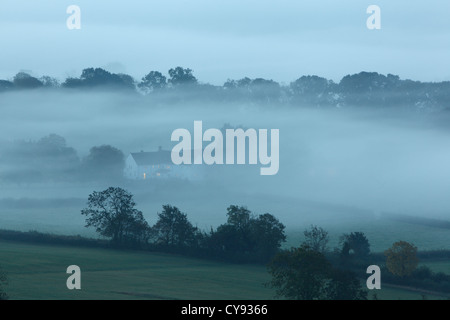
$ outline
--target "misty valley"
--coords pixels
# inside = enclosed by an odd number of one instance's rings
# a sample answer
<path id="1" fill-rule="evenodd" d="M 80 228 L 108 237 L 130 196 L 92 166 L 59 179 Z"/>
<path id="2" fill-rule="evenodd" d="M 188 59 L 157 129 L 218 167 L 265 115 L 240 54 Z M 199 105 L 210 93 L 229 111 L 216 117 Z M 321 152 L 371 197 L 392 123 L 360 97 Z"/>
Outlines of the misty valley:
<path id="1" fill-rule="evenodd" d="M 345 225 L 359 220 L 376 219 L 388 212 L 448 220 L 448 205 L 446 198 L 449 182 L 450 170 L 446 164 L 450 159 L 448 129 L 442 125 L 446 116 L 445 111 L 427 113 L 393 108 L 377 109 L 366 107 L 326 108 L 289 106 L 278 103 L 256 103 L 244 101 L 212 103 L 210 99 L 187 98 L 183 101 L 173 101 L 128 93 L 107 92 L 31 91 L 2 93 L 2 130 L 0 170 L 3 207 L 0 217 L 7 226 L 49 231 L 64 230 L 74 234 L 86 232 L 78 212 L 90 192 L 112 186 L 122 186 L 136 195 L 138 205 L 151 220 L 162 204 L 173 203 L 190 213 L 194 222 L 205 229 L 222 222 L 221 214 L 230 203 L 246 205 L 260 212 L 272 212 L 291 227 L 317 223 Z M 171 141 L 171 133 L 178 128 L 190 128 L 198 118 L 209 128 L 277 128 L 281 133 L 279 152 L 279 172 L 273 176 L 259 176 L 259 165 L 210 166 L 203 165 L 201 179 L 156 176 L 152 179 L 127 179 L 124 175 L 124 160 L 131 152 L 157 152 L 158 148 L 169 151 L 177 144 Z M 437 241 L 433 248 L 443 245 Z M 66 209 L 60 202 L 67 203 Z"/>
<path id="2" fill-rule="evenodd" d="M 303 77 L 285 87 L 271 80 L 257 79 L 228 80 L 223 87 L 197 83 L 190 69 L 173 69 L 171 86 L 161 79 L 159 74 L 151 73 L 136 85 L 133 79 L 97 69 L 85 69 L 81 78 L 69 78 L 63 84 L 22 74 L 9 84 L 0 82 L 0 131 L 0 237 L 7 240 L 28 239 L 44 244 L 58 241 L 65 246 L 108 247 L 107 240 L 118 241 L 120 237 L 108 231 L 100 232 L 101 226 L 86 218 L 103 199 L 100 195 L 121 192 L 129 198 L 136 216 L 126 239 L 132 235 L 147 243 L 150 248 L 189 255 L 241 262 L 261 263 L 277 250 L 266 252 L 261 247 L 265 240 L 260 237 L 271 224 L 286 232 L 276 241 L 285 250 L 299 246 L 305 239 L 304 229 L 318 225 L 329 233 L 328 250 L 340 250 L 350 256 L 356 249 L 345 248 L 345 244 L 354 241 L 370 242 L 370 251 L 379 262 L 383 252 L 399 239 L 414 244 L 422 255 L 450 250 L 450 219 L 448 197 L 450 186 L 450 135 L 448 105 L 443 96 L 448 84 L 412 83 L 394 76 L 365 73 L 344 77 L 340 84 L 318 77 Z M 159 227 L 162 215 L 176 212 L 192 231 L 192 241 L 201 243 L 201 254 L 190 249 L 175 250 L 138 232 Z M 252 239 L 232 242 L 238 253 L 229 253 L 221 241 L 234 234 L 232 228 L 233 213 L 245 220 L 251 231 L 244 232 Z M 301 247 L 290 253 L 300 256 L 310 254 Z M 436 96 L 426 100 L 428 89 Z M 263 175 L 263 169 L 272 171 Z"/>

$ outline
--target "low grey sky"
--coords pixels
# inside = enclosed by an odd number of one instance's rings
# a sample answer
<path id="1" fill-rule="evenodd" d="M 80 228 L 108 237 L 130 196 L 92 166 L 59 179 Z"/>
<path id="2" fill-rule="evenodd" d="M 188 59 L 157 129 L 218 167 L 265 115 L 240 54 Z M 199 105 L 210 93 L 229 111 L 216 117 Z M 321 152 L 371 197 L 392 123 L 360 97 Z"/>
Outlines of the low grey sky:
<path id="1" fill-rule="evenodd" d="M 192 68 L 199 81 L 221 84 L 229 78 L 236 79 L 246 76 L 270 78 L 286 84 L 302 75 L 315 74 L 338 81 L 347 74 L 368 71 L 397 74 L 402 78 L 426 81 L 450 80 L 450 2 L 446 0 L 413 1 L 309 0 L 244 0 L 195 0 L 121 1 L 99 0 L 1 0 L 0 8 L 0 79 L 10 79 L 20 70 L 27 70 L 38 76 L 46 74 L 62 79 L 68 76 L 79 76 L 84 67 L 104 67 L 113 72 L 126 72 L 139 79 L 151 70 L 167 71 L 171 67 L 180 66 Z M 366 29 L 367 7 L 373 3 L 381 7 L 382 30 Z M 81 7 L 82 30 L 68 30 L 66 26 L 67 7 L 73 4 Z"/>

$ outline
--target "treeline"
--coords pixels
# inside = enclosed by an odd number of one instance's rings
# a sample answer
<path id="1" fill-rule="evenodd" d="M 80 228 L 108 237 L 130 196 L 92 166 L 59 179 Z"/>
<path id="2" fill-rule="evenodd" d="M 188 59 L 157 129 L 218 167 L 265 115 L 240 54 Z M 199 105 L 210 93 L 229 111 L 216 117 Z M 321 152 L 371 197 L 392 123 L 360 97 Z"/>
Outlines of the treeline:
<path id="1" fill-rule="evenodd" d="M 86 227 L 94 227 L 101 236 L 110 239 L 112 247 L 138 249 L 176 253 L 180 253 L 192 256 L 239 263 L 266 263 L 277 253 L 286 238 L 284 231 L 285 227 L 279 220 L 269 213 L 254 215 L 245 207 L 232 205 L 227 208 L 227 222 L 214 229 L 212 228 L 208 231 L 201 230 L 189 221 L 187 215 L 174 206 L 164 205 L 161 212 L 157 214 L 158 219 L 154 225 L 150 226 L 144 217 L 142 212 L 136 209 L 132 194 L 123 189 L 112 187 L 100 192 L 94 192 L 89 196 L 87 206 L 81 212 L 86 218 Z"/>
<path id="2" fill-rule="evenodd" d="M 390 74 L 384 75 L 374 72 L 363 72 L 343 77 L 338 84 L 331 80 L 314 75 L 303 76 L 285 86 L 271 79 L 255 78 L 229 79 L 221 86 L 200 82 L 189 68 L 176 67 L 169 70 L 166 76 L 158 71 L 151 71 L 138 81 L 128 74 L 117 74 L 109 72 L 101 68 L 90 68 L 84 69 L 78 78 L 70 77 L 61 82 L 54 78 L 47 76 L 38 78 L 23 72 L 18 73 L 10 80 L 0 80 L 0 92 L 5 92 L 17 90 L 42 89 L 113 90 L 122 90 L 126 92 L 140 93 L 149 97 L 162 99 L 166 102 L 183 101 L 187 99 L 210 99 L 216 101 L 240 101 L 260 103 L 279 103 L 291 105 L 325 107 L 360 106 L 404 106 L 419 109 L 446 109 L 450 107 L 450 81 L 438 82 L 424 82 L 409 80 L 402 80 L 399 76 Z M 172 95 L 167 93 L 177 93 Z"/>
<path id="3" fill-rule="evenodd" d="M 125 157 L 122 151 L 112 146 L 108 145 L 94 146 L 89 150 L 89 154 L 85 157 L 81 158 L 75 149 L 67 145 L 66 140 L 60 136 L 55 134 L 51 134 L 36 140 L 19 140 L 0 143 L 0 166 L 3 168 L 0 172 L 0 179 L 3 184 L 25 184 L 47 182 L 61 182 L 112 181 L 117 181 L 123 178 L 123 172 L 125 164 Z"/>

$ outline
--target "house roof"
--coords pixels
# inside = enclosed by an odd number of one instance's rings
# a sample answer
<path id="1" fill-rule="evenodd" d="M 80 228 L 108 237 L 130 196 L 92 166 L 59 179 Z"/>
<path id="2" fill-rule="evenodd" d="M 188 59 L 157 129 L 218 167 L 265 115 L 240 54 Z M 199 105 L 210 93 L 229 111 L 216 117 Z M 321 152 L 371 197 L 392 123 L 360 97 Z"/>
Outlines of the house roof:
<path id="1" fill-rule="evenodd" d="M 135 161 L 137 165 L 141 166 L 152 165 L 166 164 L 170 164 L 172 163 L 171 156 L 171 151 L 161 150 L 154 152 L 145 152 L 131 153 L 131 155 Z"/>

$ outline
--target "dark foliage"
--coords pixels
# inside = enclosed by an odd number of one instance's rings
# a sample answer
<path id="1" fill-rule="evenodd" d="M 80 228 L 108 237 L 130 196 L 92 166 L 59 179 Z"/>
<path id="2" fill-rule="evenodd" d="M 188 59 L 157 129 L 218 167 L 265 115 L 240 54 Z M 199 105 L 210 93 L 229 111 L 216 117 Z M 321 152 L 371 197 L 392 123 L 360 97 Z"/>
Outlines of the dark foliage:
<path id="1" fill-rule="evenodd" d="M 158 213 L 158 220 L 152 228 L 153 237 L 157 246 L 165 248 L 182 249 L 196 247 L 198 246 L 198 236 L 199 231 L 189 221 L 186 214 L 181 212 L 178 208 L 168 205 L 164 205 L 162 213 Z"/>
<path id="2" fill-rule="evenodd" d="M 124 74 L 117 74 L 111 73 L 103 69 L 99 68 L 87 68 L 82 71 L 80 78 L 68 78 L 62 85 L 63 87 L 68 88 L 97 88 L 114 89 L 135 90 L 135 85 L 134 80 L 131 76 Z"/>
<path id="3" fill-rule="evenodd" d="M 167 80 L 165 76 L 161 73 L 157 71 L 151 71 L 151 72 L 144 77 L 143 77 L 141 82 L 139 83 L 138 87 L 145 91 L 147 93 L 152 92 L 166 88 L 167 84 Z"/>
<path id="4" fill-rule="evenodd" d="M 283 251 L 277 254 L 271 262 L 268 267 L 269 272 L 272 276 L 272 280 L 268 283 L 269 286 L 276 289 L 277 296 L 298 300 L 367 300 L 367 291 L 362 289 L 360 281 L 353 273 L 346 270 L 335 269 L 327 259 L 321 252 L 314 250 L 306 245 L 302 245 L 301 247 Z"/>
<path id="5" fill-rule="evenodd" d="M 103 145 L 91 148 L 88 156 L 82 160 L 81 167 L 81 174 L 84 179 L 106 181 L 114 181 L 122 179 L 125 166 L 125 157 L 122 151 L 110 145 Z"/>
<path id="6" fill-rule="evenodd" d="M 13 82 L 15 88 L 20 89 L 33 89 L 43 87 L 44 84 L 41 81 L 34 77 L 26 73 L 22 72 L 20 72 L 14 77 Z"/>
<path id="7" fill-rule="evenodd" d="M 129 246 L 134 247 L 148 244 L 150 233 L 150 228 L 148 224 L 145 220 L 141 211 L 135 209 L 135 203 L 132 195 L 122 188 L 115 188 L 111 187 L 101 192 L 93 192 L 88 199 L 87 207 L 81 211 L 81 214 L 86 216 L 86 227 L 94 227 L 99 234 L 105 237 L 111 238 L 112 243 L 116 246 L 120 247 Z"/>
<path id="8" fill-rule="evenodd" d="M 3 182 L 25 183 L 29 183 L 49 181 L 62 181 L 71 179 L 80 162 L 75 149 L 68 147 L 64 138 L 55 134 L 51 134 L 48 136 L 44 137 L 37 141 L 22 141 L 24 140 L 15 141 L 3 146 L 2 154 L 0 156 L 0 163 L 8 166 L 11 169 L 1 175 Z"/>
<path id="9" fill-rule="evenodd" d="M 278 251 L 282 244 L 286 239 L 284 232 L 285 226 L 281 223 L 272 215 L 268 213 L 255 217 L 252 216 L 250 211 L 246 208 L 233 205 L 227 208 L 227 223 L 219 226 L 216 231 L 212 230 L 209 236 L 206 240 L 206 245 L 211 255 L 219 259 L 234 262 L 268 262 Z"/>
<path id="10" fill-rule="evenodd" d="M 176 67 L 177 68 L 173 68 L 168 71 L 170 77 L 168 81 L 168 82 L 174 86 L 183 85 L 194 85 L 198 82 L 196 78 L 193 74 L 192 70 L 188 68 Z"/>
<path id="11" fill-rule="evenodd" d="M 343 235 L 340 240 L 341 246 L 341 257 L 344 263 L 347 263 L 351 261 L 357 261 L 364 262 L 368 257 L 370 253 L 370 246 L 369 242 L 364 233 L 360 232 L 351 232 L 353 233 Z"/>

